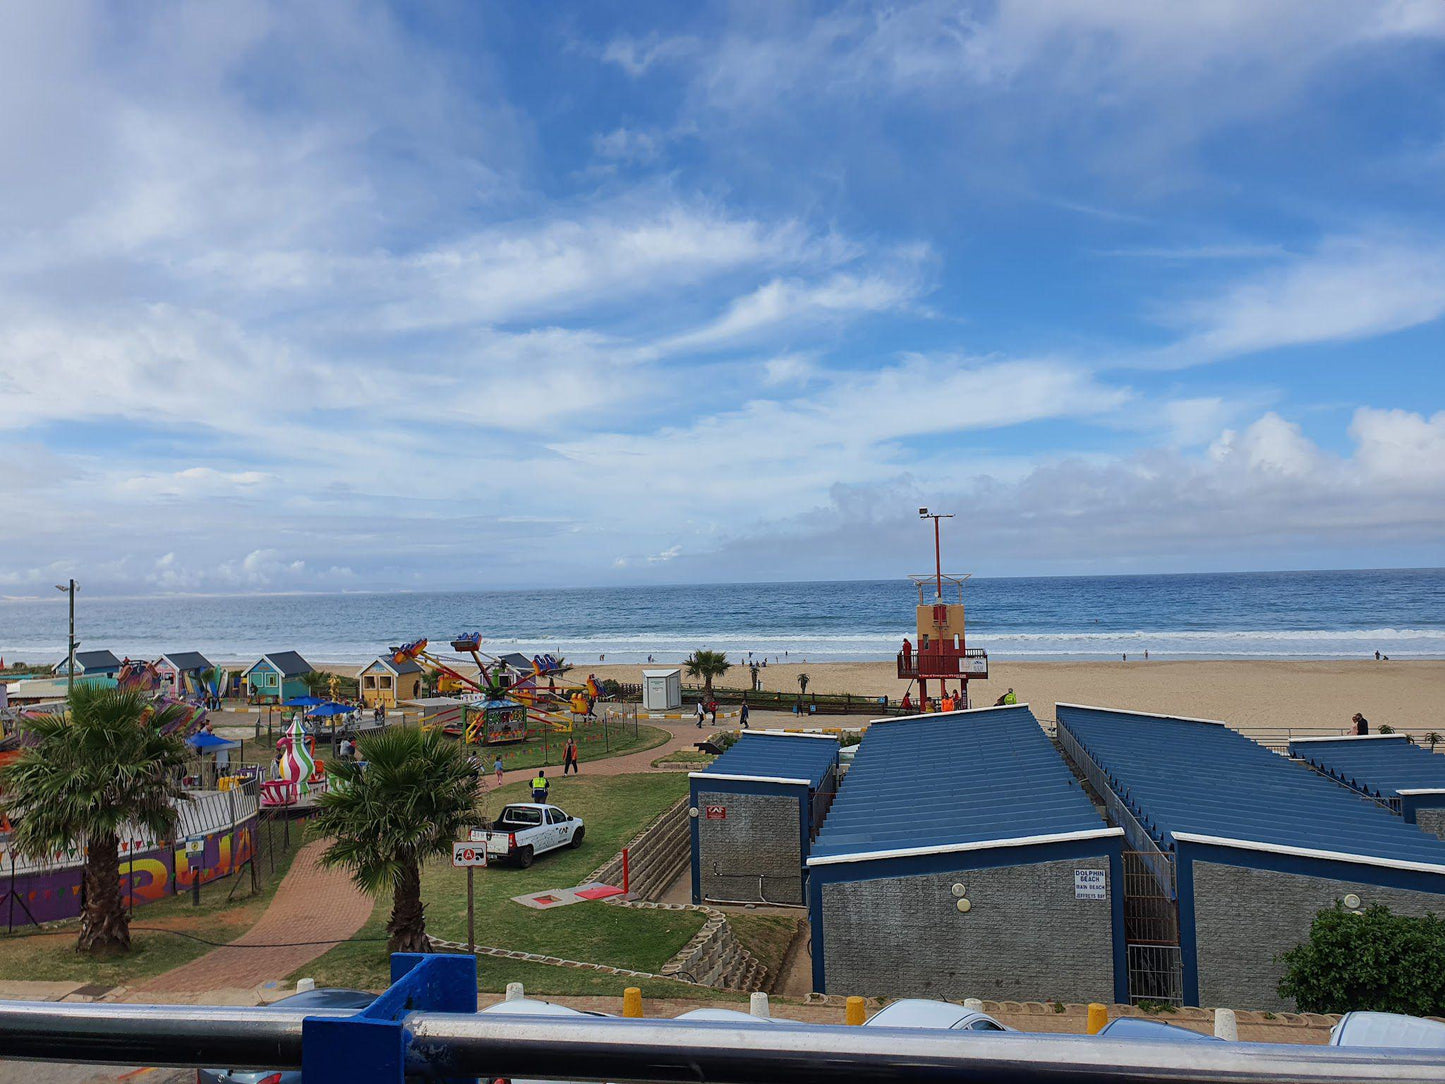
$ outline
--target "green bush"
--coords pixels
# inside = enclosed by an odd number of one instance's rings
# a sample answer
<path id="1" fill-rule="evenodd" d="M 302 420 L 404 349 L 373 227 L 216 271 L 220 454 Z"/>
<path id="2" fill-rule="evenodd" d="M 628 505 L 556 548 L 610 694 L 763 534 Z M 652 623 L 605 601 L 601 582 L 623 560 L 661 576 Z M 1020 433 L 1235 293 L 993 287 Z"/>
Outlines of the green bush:
<path id="1" fill-rule="evenodd" d="M 601 690 L 606 697 L 616 699 L 621 693 L 621 684 L 617 679 L 611 678 L 604 678 L 601 683 Z"/>
<path id="2" fill-rule="evenodd" d="M 1445 970 L 1439 963 L 1445 956 L 1445 923 L 1431 912 L 1421 917 L 1395 915 L 1384 905 L 1372 905 L 1361 913 L 1347 911 L 1338 900 L 1333 907 L 1319 912 L 1312 922 L 1309 939 L 1280 956 L 1287 967 L 1278 987 L 1280 997 L 1293 999 L 1301 1012 L 1338 1013 L 1361 1010 L 1393 1012 L 1420 1016 L 1445 1014 Z"/>

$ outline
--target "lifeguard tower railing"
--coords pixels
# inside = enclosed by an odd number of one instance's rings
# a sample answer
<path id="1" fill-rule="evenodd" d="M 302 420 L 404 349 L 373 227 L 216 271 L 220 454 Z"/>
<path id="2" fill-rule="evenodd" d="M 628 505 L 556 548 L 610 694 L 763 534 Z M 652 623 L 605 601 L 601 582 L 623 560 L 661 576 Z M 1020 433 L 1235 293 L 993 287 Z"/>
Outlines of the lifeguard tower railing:
<path id="1" fill-rule="evenodd" d="M 897 675 L 900 679 L 933 678 L 986 678 L 988 656 L 985 648 L 955 648 L 950 644 L 944 643 L 919 651 L 899 652 L 897 656 Z"/>
<path id="2" fill-rule="evenodd" d="M 1363 1082 L 1434 1084 L 1445 1077 L 1445 1050 L 1388 1051 L 1299 1045 L 1124 1040 L 1061 1034 L 999 1034 L 769 1022 L 711 1022 L 477 1013 L 475 957 L 398 955 L 392 958 L 393 985 L 365 1010 L 312 1016 L 300 1009 L 0 1002 L 0 1058 L 161 1066 L 302 1070 L 307 1084 L 401 1083 L 404 1079 L 461 1080 L 509 1078 L 745 1084 L 985 1084 L 1143 1084 L 1357 1084 Z"/>

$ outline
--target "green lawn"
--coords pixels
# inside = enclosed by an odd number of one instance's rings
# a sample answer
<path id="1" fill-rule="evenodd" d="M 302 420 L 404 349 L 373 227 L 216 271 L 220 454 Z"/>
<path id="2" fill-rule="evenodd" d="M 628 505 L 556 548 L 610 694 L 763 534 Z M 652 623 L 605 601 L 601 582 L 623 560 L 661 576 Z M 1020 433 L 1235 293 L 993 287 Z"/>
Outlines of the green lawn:
<path id="1" fill-rule="evenodd" d="M 642 724 L 620 726 L 615 723 L 604 724 L 600 721 L 580 724 L 574 729 L 579 748 L 579 762 L 584 771 L 589 762 L 652 749 L 666 743 L 671 735 L 661 728 Z M 560 772 L 562 751 L 568 736 L 551 732 L 524 742 L 504 745 L 471 747 L 484 761 L 490 772 L 495 756 L 501 755 L 508 778 L 514 772 L 542 766 L 556 766 Z M 244 737 L 243 749 L 232 753 L 232 763 L 271 764 L 275 755 L 275 742 L 282 732 L 275 730 L 275 737 L 268 740 L 263 722 L 260 741 L 254 740 L 252 728 L 226 726 L 224 736 L 235 739 Z M 318 757 L 323 760 L 330 757 L 329 739 L 318 739 Z"/>
<path id="2" fill-rule="evenodd" d="M 211 945 L 178 934 L 189 934 L 216 942 L 226 942 L 242 935 L 257 921 L 269 903 L 302 841 L 301 829 L 293 825 L 290 851 L 284 848 L 279 827 L 274 836 L 276 872 L 271 874 L 271 856 L 262 833 L 260 861 L 264 884 L 261 894 L 247 896 L 247 872 L 233 902 L 225 900 L 233 882 L 229 877 L 202 887 L 201 906 L 192 906 L 189 891 L 136 909 L 132 917 L 132 950 L 124 957 L 101 961 L 74 952 L 79 920 L 46 925 L 40 933 L 30 926 L 7 935 L 0 931 L 0 979 L 86 982 L 108 986 L 130 984 L 177 967 L 211 950 Z"/>
<path id="3" fill-rule="evenodd" d="M 644 971 L 656 971 L 687 943 L 705 919 L 698 912 L 630 909 L 592 901 L 542 912 L 511 901 L 514 895 L 579 884 L 638 831 L 688 790 L 686 778 L 665 773 L 608 777 L 571 777 L 554 783 L 550 799 L 587 823 L 583 846 L 541 855 L 529 870 L 499 865 L 475 872 L 476 941 L 480 944 Z M 437 861 L 423 871 L 423 889 L 429 933 L 449 940 L 466 941 L 466 873 Z M 374 976 L 366 985 L 385 984 L 386 962 L 384 945 L 350 944 L 336 947 L 303 971 L 321 981 L 346 981 L 345 976 Z M 534 964 L 551 992 L 594 992 L 580 986 L 620 989 L 614 976 L 592 976 L 566 969 Z M 528 800 L 525 784 L 518 781 L 489 796 L 493 814 L 507 801 Z M 518 961 L 483 960 L 484 977 L 516 969 Z M 379 901 L 369 928 L 382 931 L 391 905 L 389 898 Z"/>
<path id="4" fill-rule="evenodd" d="M 686 769 L 704 767 L 714 761 L 715 757 L 694 748 L 677 749 L 652 761 L 652 767 L 676 766 L 679 770 Z"/>

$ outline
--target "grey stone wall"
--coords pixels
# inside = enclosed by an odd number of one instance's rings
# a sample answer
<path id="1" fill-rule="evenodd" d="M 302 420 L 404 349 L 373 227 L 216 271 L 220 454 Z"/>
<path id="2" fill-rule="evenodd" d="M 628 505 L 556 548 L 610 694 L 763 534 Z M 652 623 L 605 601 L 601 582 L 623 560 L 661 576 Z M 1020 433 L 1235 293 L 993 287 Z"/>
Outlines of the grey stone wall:
<path id="1" fill-rule="evenodd" d="M 690 832 L 688 811 L 688 799 L 685 795 L 623 846 L 629 851 L 629 889 L 636 898 L 652 901 L 659 899 L 690 863 Z M 590 876 L 589 880 L 622 886 L 622 855 L 620 851 Z"/>
<path id="2" fill-rule="evenodd" d="M 1114 996 L 1112 893 L 1120 888 L 1108 873 L 1106 900 L 1075 899 L 1075 869 L 1109 870 L 1108 859 L 1097 857 L 883 879 L 832 883 L 822 885 L 826 992 L 858 995 L 1113 1002 Z M 951 887 L 961 882 L 972 909 L 961 914 Z"/>
<path id="3" fill-rule="evenodd" d="M 700 812 L 709 804 L 726 806 L 726 818 L 709 821 L 702 812 L 698 818 L 700 887 L 703 900 L 803 904 L 799 799 L 782 796 L 699 791 L 698 800 Z"/>
<path id="4" fill-rule="evenodd" d="M 1445 916 L 1445 895 L 1379 887 L 1370 884 L 1197 861 L 1193 863 L 1196 941 L 1201 1005 L 1293 1012 L 1294 1006 L 1280 998 L 1276 989 L 1284 967 L 1275 957 L 1307 939 L 1314 914 L 1350 893 L 1358 894 L 1364 906 L 1381 902 L 1398 914 L 1419 915 L 1429 911 Z"/>
<path id="5" fill-rule="evenodd" d="M 1416 824 L 1423 830 L 1445 840 L 1445 808 L 1428 808 L 1416 810 Z"/>

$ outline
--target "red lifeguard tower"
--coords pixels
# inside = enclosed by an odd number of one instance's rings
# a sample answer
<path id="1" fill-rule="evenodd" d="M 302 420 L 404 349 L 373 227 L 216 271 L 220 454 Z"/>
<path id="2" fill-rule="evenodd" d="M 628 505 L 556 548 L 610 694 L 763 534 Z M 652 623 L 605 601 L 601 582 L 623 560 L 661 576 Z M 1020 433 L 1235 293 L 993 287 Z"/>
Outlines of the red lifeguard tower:
<path id="1" fill-rule="evenodd" d="M 966 647 L 963 586 L 969 575 L 946 575 L 941 572 L 940 519 L 953 518 L 951 514 L 932 513 L 926 508 L 919 508 L 920 519 L 933 519 L 935 531 L 935 572 L 931 575 L 909 576 L 919 593 L 916 615 L 916 639 L 911 645 L 907 641 L 897 657 L 897 674 L 900 679 L 918 682 L 920 707 L 928 701 L 928 680 L 938 679 L 940 696 L 948 690 L 955 679 L 965 708 L 969 706 L 967 683 L 971 678 L 986 679 L 988 675 L 988 657 L 985 649 Z M 957 603 L 945 600 L 945 585 L 950 596 L 957 592 Z"/>

